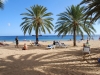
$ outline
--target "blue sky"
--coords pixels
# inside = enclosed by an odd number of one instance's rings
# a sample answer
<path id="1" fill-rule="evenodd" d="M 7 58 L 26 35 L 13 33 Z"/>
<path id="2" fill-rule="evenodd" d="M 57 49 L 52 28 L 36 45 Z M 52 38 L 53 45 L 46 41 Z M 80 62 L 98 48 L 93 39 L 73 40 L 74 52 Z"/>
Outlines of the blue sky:
<path id="1" fill-rule="evenodd" d="M 67 6 L 75 5 L 79 4 L 82 0 L 3 0 L 4 2 L 4 9 L 2 10 L 0 10 L 0 36 L 4 36 L 7 35 L 5 36 L 12 35 L 23 35 L 23 33 L 21 29 L 20 24 L 23 22 L 22 19 L 23 16 L 19 14 L 26 12 L 27 12 L 25 8 L 31 9 L 30 8 L 30 6 L 37 5 L 35 4 L 41 5 L 47 8 L 48 9 L 47 12 L 52 12 L 53 14 L 53 16 L 51 16 L 55 19 L 54 20 L 53 22 L 54 26 L 57 21 L 57 17 L 58 18 L 56 15 L 60 13 L 65 11 L 65 8 L 69 7 Z M 96 33 L 96 34 L 100 34 L 100 29 L 99 31 L 100 26 L 99 23 L 95 23 L 97 24 L 94 26 L 97 32 Z M 46 35 L 50 34 L 48 32 L 47 31 Z M 54 32 L 53 30 L 51 34 L 54 34 Z M 34 31 L 31 33 L 34 34 Z M 28 35 L 28 34 L 29 33 L 25 34 Z"/>

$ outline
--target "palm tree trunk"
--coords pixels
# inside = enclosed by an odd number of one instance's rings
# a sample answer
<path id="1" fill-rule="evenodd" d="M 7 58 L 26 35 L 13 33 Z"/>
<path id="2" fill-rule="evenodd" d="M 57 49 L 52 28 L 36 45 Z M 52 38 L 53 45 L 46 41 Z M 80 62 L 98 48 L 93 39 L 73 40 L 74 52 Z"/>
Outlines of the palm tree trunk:
<path id="1" fill-rule="evenodd" d="M 73 40 L 73 45 L 76 46 L 76 27 L 74 27 L 74 31 Z"/>
<path id="2" fill-rule="evenodd" d="M 36 35 L 36 44 L 38 44 L 38 35 Z"/>
<path id="3" fill-rule="evenodd" d="M 84 40 L 84 37 L 82 33 L 82 40 Z"/>
<path id="4" fill-rule="evenodd" d="M 38 28 L 37 26 L 36 33 L 36 44 L 38 44 Z"/>

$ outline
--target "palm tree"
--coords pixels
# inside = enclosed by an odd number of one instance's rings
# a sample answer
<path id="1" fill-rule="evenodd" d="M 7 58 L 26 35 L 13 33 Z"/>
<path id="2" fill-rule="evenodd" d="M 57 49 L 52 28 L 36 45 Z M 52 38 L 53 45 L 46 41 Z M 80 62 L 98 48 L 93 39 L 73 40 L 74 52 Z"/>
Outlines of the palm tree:
<path id="1" fill-rule="evenodd" d="M 100 20 L 100 0 L 82 0 L 82 1 L 79 5 L 85 4 L 86 5 L 85 8 L 85 13 L 86 11 L 85 15 L 85 19 L 89 18 L 87 17 L 92 17 L 91 21 L 93 24 L 93 22 L 98 20 L 99 18 Z"/>
<path id="2" fill-rule="evenodd" d="M 90 26 L 89 19 L 85 21 L 87 22 L 84 24 L 84 20 L 85 20 L 83 16 L 84 12 L 84 10 L 83 12 L 84 7 L 81 7 L 77 5 L 77 6 L 72 5 L 71 7 L 66 8 L 66 11 L 64 12 L 59 14 L 58 16 L 59 16 L 57 24 L 56 22 L 57 26 L 56 24 L 55 28 L 56 29 L 55 32 L 58 32 L 58 36 L 63 35 L 61 36 L 65 36 L 67 34 L 72 34 L 73 36 L 73 45 L 76 46 L 76 35 L 81 35 L 82 37 L 84 33 L 82 32 L 84 31 L 89 35 L 91 35 L 92 32 L 93 34 L 95 30 L 93 26 L 91 24 Z"/>
<path id="3" fill-rule="evenodd" d="M 42 32 L 46 33 L 46 29 L 50 34 L 52 32 L 49 30 L 53 30 L 53 26 L 54 26 L 51 21 L 53 21 L 53 18 L 49 17 L 53 14 L 50 12 L 47 13 L 46 10 L 47 12 L 47 8 L 40 5 L 36 5 L 29 7 L 32 9 L 28 10 L 30 9 L 25 9 L 29 12 L 27 13 L 23 13 L 20 15 L 25 15 L 25 17 L 21 19 L 24 20 L 21 24 L 20 26 L 23 28 L 21 28 L 24 33 L 24 36 L 28 30 L 29 35 L 30 33 L 31 35 L 32 30 L 34 30 L 36 35 L 36 44 L 38 44 L 38 36 L 40 32 Z"/>
<path id="4" fill-rule="evenodd" d="M 2 0 L 0 0 L 0 9 L 3 9 L 3 4 Z"/>

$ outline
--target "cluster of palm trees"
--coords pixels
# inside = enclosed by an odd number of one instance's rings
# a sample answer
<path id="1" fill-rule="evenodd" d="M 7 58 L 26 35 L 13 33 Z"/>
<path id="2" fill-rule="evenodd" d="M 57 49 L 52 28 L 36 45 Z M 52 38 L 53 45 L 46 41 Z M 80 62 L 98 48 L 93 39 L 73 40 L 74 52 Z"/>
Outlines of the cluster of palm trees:
<path id="1" fill-rule="evenodd" d="M 83 34 L 83 31 L 87 33 L 88 35 L 89 36 L 90 36 L 96 32 L 96 31 L 93 26 L 92 24 L 100 18 L 100 1 L 98 0 L 82 0 L 80 4 L 75 6 L 75 5 L 70 6 L 72 7 L 67 7 L 65 11 L 66 12 L 63 12 L 57 15 L 58 17 L 59 15 L 59 17 L 56 23 L 55 29 L 55 33 L 57 32 L 59 37 L 60 35 L 65 36 L 67 34 L 72 34 L 73 36 L 73 45 L 76 46 L 76 35 L 81 35 L 83 39 L 84 32 Z M 42 32 L 46 33 L 46 29 L 50 34 L 52 29 L 53 30 L 54 25 L 52 24 L 53 18 L 49 17 L 53 15 L 51 12 L 46 12 L 47 10 L 47 8 L 43 6 L 39 5 L 35 5 L 31 7 L 29 8 L 31 9 L 25 9 L 29 12 L 20 14 L 26 16 L 21 19 L 24 20 L 21 24 L 21 28 L 25 35 L 27 31 L 30 35 L 34 29 L 36 36 L 36 42 L 38 45 L 38 36 L 40 32 Z M 2 8 L 3 5 L 2 4 L 1 0 L 0 1 L 0 7 Z M 81 5 L 84 4 L 84 6 Z"/>

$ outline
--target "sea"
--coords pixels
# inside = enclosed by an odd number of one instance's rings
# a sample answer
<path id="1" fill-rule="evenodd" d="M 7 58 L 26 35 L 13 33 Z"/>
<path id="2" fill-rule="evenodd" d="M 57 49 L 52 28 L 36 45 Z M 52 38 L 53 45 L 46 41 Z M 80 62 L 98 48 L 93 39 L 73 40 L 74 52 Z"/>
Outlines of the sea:
<path id="1" fill-rule="evenodd" d="M 53 40 L 58 41 L 71 40 L 73 40 L 73 35 L 67 35 L 63 37 L 61 36 L 58 37 L 57 35 L 43 35 L 39 36 L 39 41 L 55 41 Z M 26 36 L 18 36 L 18 40 L 21 41 L 25 41 L 23 40 L 30 41 L 28 40 L 35 41 L 36 40 L 36 36 L 34 35 L 35 36 L 29 35 L 31 36 L 28 35 Z M 0 41 L 15 41 L 15 37 L 17 36 L 0 36 Z M 92 35 L 91 39 L 90 37 L 89 39 L 88 35 L 84 35 L 84 40 L 90 39 L 97 40 L 99 39 L 100 35 Z M 77 35 L 76 38 L 76 40 L 81 40 L 83 38 L 81 36 Z"/>

